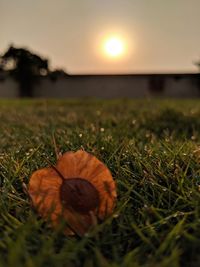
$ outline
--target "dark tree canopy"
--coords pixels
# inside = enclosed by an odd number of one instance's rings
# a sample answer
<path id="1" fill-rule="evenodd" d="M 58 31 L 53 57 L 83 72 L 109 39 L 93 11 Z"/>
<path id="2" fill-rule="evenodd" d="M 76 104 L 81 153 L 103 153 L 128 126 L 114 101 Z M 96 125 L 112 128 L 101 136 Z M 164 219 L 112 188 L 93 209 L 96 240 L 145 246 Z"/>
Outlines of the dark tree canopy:
<path id="1" fill-rule="evenodd" d="M 198 69 L 199 74 L 200 72 L 200 59 L 193 62 L 193 63 Z"/>
<path id="2" fill-rule="evenodd" d="M 48 72 L 48 60 L 42 58 L 37 55 L 32 53 L 28 50 L 24 48 L 16 48 L 12 46 L 10 46 L 6 52 L 1 56 L 0 57 L 0 64 L 1 68 L 6 69 L 9 71 L 12 76 L 16 79 L 19 84 L 19 93 L 21 97 L 31 97 L 32 95 L 33 86 L 38 82 L 40 77 Z"/>
<path id="3" fill-rule="evenodd" d="M 63 70 L 61 69 L 57 69 L 51 72 L 49 72 L 49 77 L 52 82 L 56 82 L 58 79 L 63 78 L 67 78 L 71 75 L 69 75 Z"/>

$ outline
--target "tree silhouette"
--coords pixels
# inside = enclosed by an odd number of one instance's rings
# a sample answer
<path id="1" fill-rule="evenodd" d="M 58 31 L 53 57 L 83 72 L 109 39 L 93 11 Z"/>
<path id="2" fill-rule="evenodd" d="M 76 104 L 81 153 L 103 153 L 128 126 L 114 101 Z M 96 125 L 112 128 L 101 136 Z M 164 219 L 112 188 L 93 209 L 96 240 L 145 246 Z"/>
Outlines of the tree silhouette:
<path id="1" fill-rule="evenodd" d="M 33 93 L 33 88 L 36 83 L 39 82 L 41 75 L 47 74 L 48 70 L 48 61 L 47 59 L 43 59 L 37 55 L 32 53 L 26 49 L 24 48 L 16 48 L 12 46 L 10 46 L 6 52 L 1 56 L 0 57 L 0 63 L 1 67 L 5 70 L 8 70 L 10 73 L 19 84 L 19 93 L 20 97 L 32 97 Z"/>
<path id="2" fill-rule="evenodd" d="M 200 60 L 199 60 L 195 62 L 194 61 L 194 65 L 198 68 L 198 72 L 196 76 L 195 82 L 199 90 L 200 90 Z"/>
<path id="3" fill-rule="evenodd" d="M 52 82 L 56 82 L 58 79 L 63 78 L 68 78 L 70 75 L 65 72 L 64 70 L 60 69 L 56 69 L 56 70 L 49 72 L 49 77 Z"/>
<path id="4" fill-rule="evenodd" d="M 200 60 L 196 61 L 195 60 L 194 64 L 198 69 L 199 74 L 200 72 Z"/>

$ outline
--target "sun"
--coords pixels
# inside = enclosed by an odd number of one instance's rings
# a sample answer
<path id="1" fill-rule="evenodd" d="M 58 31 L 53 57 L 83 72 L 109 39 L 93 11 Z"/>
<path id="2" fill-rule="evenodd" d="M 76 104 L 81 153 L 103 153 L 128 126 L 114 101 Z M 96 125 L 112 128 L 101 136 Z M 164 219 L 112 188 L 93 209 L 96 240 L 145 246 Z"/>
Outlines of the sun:
<path id="1" fill-rule="evenodd" d="M 125 49 L 123 41 L 120 38 L 116 37 L 111 37 L 107 39 L 104 42 L 103 46 L 105 54 L 110 57 L 115 58 L 119 57 L 120 56 L 124 53 L 124 49 Z"/>

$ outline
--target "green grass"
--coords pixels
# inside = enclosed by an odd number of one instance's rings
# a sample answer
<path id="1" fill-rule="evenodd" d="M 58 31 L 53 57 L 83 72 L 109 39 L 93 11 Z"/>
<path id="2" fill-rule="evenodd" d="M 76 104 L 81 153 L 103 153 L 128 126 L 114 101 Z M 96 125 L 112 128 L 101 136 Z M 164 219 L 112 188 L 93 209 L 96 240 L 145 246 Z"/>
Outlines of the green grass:
<path id="1" fill-rule="evenodd" d="M 105 267 L 109 266 L 132 267 L 144 266 L 153 267 L 181 266 L 194 267 L 200 266 L 200 102 L 193 100 L 166 101 L 156 100 L 114 100 L 110 101 L 84 100 L 75 100 L 61 101 L 55 100 L 25 101 L 6 101 L 0 100 L 0 266 L 15 266 L 38 267 L 42 266 L 91 267 Z M 53 231 L 48 226 L 32 209 L 28 198 L 22 188 L 22 183 L 28 183 L 31 173 L 35 170 L 48 165 L 45 157 L 54 164 L 56 160 L 53 142 L 54 136 L 58 147 L 62 152 L 70 150 L 76 151 L 81 148 L 96 155 L 99 159 L 105 162 L 110 169 L 117 183 L 118 199 L 117 206 L 113 215 L 82 238 L 68 237 L 64 236 L 61 231 Z"/>

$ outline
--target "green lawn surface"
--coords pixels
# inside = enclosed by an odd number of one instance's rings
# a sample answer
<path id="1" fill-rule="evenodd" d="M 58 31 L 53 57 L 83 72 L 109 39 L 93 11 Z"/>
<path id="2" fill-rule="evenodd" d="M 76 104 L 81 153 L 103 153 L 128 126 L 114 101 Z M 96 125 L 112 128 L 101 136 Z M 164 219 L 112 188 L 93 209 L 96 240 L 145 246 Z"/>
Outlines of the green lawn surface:
<path id="1" fill-rule="evenodd" d="M 0 267 L 19 267 L 17 266 L 36 267 L 47 266 L 86 267 L 136 267 L 140 266 L 151 267 L 195 267 L 200 266 L 200 102 L 195 100 L 100 100 L 85 99 L 79 100 L 0 100 Z M 49 226 L 32 208 L 29 199 L 23 190 L 22 183 L 28 184 L 31 175 L 35 170 L 56 162 L 54 139 L 57 147 L 61 152 L 83 149 L 93 154 L 105 163 L 111 171 L 117 185 L 118 200 L 114 213 L 102 223 L 95 227 L 83 237 L 67 237 L 63 235 L 62 228 L 54 231 Z"/>

